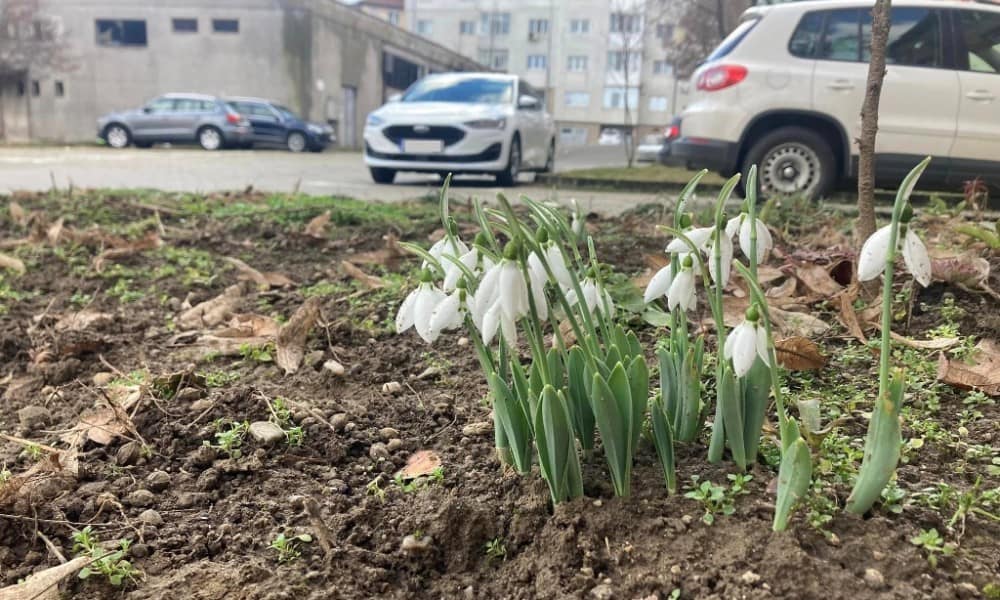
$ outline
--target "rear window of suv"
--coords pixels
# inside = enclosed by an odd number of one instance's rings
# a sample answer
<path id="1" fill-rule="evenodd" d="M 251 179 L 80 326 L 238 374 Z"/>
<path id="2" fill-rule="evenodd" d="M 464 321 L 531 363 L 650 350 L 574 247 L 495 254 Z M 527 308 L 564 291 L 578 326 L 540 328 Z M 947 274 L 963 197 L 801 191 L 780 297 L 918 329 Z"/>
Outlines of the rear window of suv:
<path id="1" fill-rule="evenodd" d="M 867 62 L 871 33 L 871 14 L 869 10 L 857 9 L 835 9 L 807 13 L 799 23 L 789 42 L 789 52 L 794 56 L 836 61 Z M 891 23 L 887 52 L 887 64 L 894 65 L 928 67 L 942 67 L 943 63 L 941 14 L 937 9 L 918 7 L 898 7 L 892 9 Z"/>
<path id="2" fill-rule="evenodd" d="M 711 62 L 723 58 L 729 54 L 740 44 L 759 21 L 760 17 L 756 17 L 744 21 L 737 26 L 704 61 Z"/>

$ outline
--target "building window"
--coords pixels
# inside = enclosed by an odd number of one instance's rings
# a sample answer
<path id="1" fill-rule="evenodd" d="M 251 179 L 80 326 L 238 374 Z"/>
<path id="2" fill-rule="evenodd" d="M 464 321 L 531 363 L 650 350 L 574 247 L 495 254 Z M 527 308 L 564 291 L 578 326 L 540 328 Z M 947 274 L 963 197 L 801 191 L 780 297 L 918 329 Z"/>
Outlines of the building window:
<path id="1" fill-rule="evenodd" d="M 568 57 L 567 62 L 567 71 L 574 72 L 581 72 L 587 70 L 588 62 L 588 57 L 584 55 L 573 55 Z"/>
<path id="2" fill-rule="evenodd" d="M 575 34 L 585 34 L 589 33 L 590 29 L 590 23 L 589 19 L 570 19 L 570 33 Z"/>
<path id="3" fill-rule="evenodd" d="M 37 80 L 31 80 L 31 88 L 32 96 L 40 96 L 40 82 Z"/>
<path id="4" fill-rule="evenodd" d="M 198 29 L 198 20 L 195 18 L 172 18 L 172 24 L 173 32 L 178 33 L 197 33 Z"/>
<path id="5" fill-rule="evenodd" d="M 17 91 L 17 97 L 21 97 L 25 96 L 26 92 L 26 83 L 22 80 L 18 80 L 16 85 Z"/>
<path id="6" fill-rule="evenodd" d="M 548 19 L 529 19 L 529 34 L 534 35 L 540 35 L 547 34 L 549 30 L 549 23 Z"/>
<path id="7" fill-rule="evenodd" d="M 632 13 L 623 13 L 619 12 L 610 14 L 610 29 L 611 33 L 640 33 L 642 25 L 642 19 L 641 15 Z"/>
<path id="8" fill-rule="evenodd" d="M 239 33 L 239 21 L 236 19 L 213 19 L 212 22 L 213 32 L 218 33 Z"/>
<path id="9" fill-rule="evenodd" d="M 508 61 L 509 55 L 507 49 L 493 49 L 492 51 L 485 49 L 479 49 L 479 62 L 495 70 L 506 70 L 508 66 Z"/>
<path id="10" fill-rule="evenodd" d="M 483 35 L 508 35 L 510 30 L 510 13 L 506 12 L 502 13 L 484 13 L 481 14 L 480 25 L 480 33 Z"/>
<path id="11" fill-rule="evenodd" d="M 418 20 L 416 26 L 416 31 L 418 34 L 426 36 L 432 34 L 432 22 L 429 20 Z"/>
<path id="12" fill-rule="evenodd" d="M 589 106 L 590 98 L 590 94 L 586 92 L 565 92 L 564 100 L 567 107 L 582 108 Z"/>
<path id="13" fill-rule="evenodd" d="M 670 41 L 674 38 L 674 30 L 675 28 L 673 24 L 658 23 L 656 26 L 656 37 L 661 40 Z"/>
<path id="14" fill-rule="evenodd" d="M 527 60 L 527 70 L 543 70 L 547 68 L 547 56 L 543 54 L 538 54 L 536 55 L 528 55 Z"/>
<path id="15" fill-rule="evenodd" d="M 626 99 L 626 88 L 622 87 L 607 87 L 604 91 L 604 96 L 603 101 L 604 108 L 614 108 L 612 109 L 624 108 Z M 627 91 L 627 99 L 629 107 L 635 107 L 638 102 L 638 88 L 631 87 Z"/>
<path id="16" fill-rule="evenodd" d="M 63 97 L 65 94 L 64 82 L 58 80 L 54 82 L 54 93 L 56 97 Z"/>
<path id="17" fill-rule="evenodd" d="M 670 75 L 672 72 L 672 66 L 669 61 L 663 60 L 653 60 L 653 73 L 657 75 Z"/>
<path id="18" fill-rule="evenodd" d="M 461 20 L 460 23 L 460 35 L 475 35 L 476 31 L 476 25 L 474 21 L 468 20 Z"/>
<path id="19" fill-rule="evenodd" d="M 649 100 L 648 106 L 650 111 L 657 112 L 666 112 L 668 109 L 668 101 L 667 97 L 663 96 L 651 96 Z"/>
<path id="20" fill-rule="evenodd" d="M 398 26 L 400 21 L 400 15 L 399 11 L 394 10 L 390 10 L 387 15 L 387 19 L 389 23 L 395 26 Z"/>
<path id="21" fill-rule="evenodd" d="M 96 29 L 96 43 L 101 46 L 147 46 L 146 20 L 121 20 L 97 19 L 95 23 Z"/>
<path id="22" fill-rule="evenodd" d="M 615 72 L 617 73 L 624 72 L 627 66 L 629 72 L 634 73 L 638 71 L 641 63 L 640 55 L 636 52 L 614 51 L 608 51 L 607 68 L 608 72 Z"/>

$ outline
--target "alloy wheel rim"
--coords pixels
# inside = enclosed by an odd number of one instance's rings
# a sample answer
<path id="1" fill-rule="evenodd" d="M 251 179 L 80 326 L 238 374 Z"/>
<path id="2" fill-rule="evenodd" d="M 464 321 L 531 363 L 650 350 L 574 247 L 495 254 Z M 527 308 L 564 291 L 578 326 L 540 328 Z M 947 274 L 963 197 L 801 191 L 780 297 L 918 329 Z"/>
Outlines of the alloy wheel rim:
<path id="1" fill-rule="evenodd" d="M 127 134 L 123 128 L 119 127 L 113 127 L 108 131 L 107 140 L 110 145 L 115 148 L 123 148 L 127 143 Z"/>
<path id="2" fill-rule="evenodd" d="M 218 148 L 221 140 L 219 135 L 214 129 L 206 129 L 201 134 L 201 143 L 204 148 L 213 150 Z"/>
<path id="3" fill-rule="evenodd" d="M 295 133 L 289 136 L 288 144 L 290 149 L 295 152 L 299 152 L 303 150 L 305 146 L 305 142 L 304 137 L 300 134 Z"/>
<path id="4" fill-rule="evenodd" d="M 821 175 L 821 169 L 819 157 L 813 149 L 803 144 L 793 142 L 779 145 L 766 154 L 761 165 L 761 188 L 765 191 L 782 195 L 809 194 L 817 188 Z"/>

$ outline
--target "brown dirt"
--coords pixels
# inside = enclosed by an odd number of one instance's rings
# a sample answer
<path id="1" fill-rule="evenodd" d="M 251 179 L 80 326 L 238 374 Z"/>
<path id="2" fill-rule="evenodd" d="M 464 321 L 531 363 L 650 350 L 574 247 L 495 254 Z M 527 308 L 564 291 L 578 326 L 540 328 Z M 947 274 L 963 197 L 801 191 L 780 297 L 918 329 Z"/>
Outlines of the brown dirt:
<path id="1" fill-rule="evenodd" d="M 465 426 L 491 420 L 486 387 L 473 354 L 449 335 L 431 349 L 413 335 L 397 336 L 379 325 L 393 318 L 400 297 L 350 295 L 350 280 L 337 271 L 338 262 L 384 246 L 379 236 L 394 228 L 407 239 L 422 241 L 435 229 L 430 212 L 400 225 L 345 220 L 320 241 L 299 234 L 305 221 L 323 211 L 312 206 L 288 218 L 161 214 L 167 246 L 238 257 L 259 270 L 283 272 L 301 285 L 244 296 L 238 311 L 290 315 L 304 302 L 303 286 L 329 279 L 348 291 L 322 297 L 323 324 L 307 340 L 307 365 L 287 377 L 272 363 L 229 357 L 195 365 L 184 346 L 168 346 L 176 333 L 168 324 L 190 292 L 192 304 L 215 296 L 237 281 L 235 270 L 221 268 L 208 284 L 184 284 L 177 275 L 136 280 L 144 296 L 126 305 L 108 293 L 116 280 L 99 277 L 40 245 L 28 252 L 29 273 L 16 280 L 17 289 L 35 292 L 0 315 L 0 378 L 12 374 L 0 406 L 0 431 L 53 445 L 102 392 L 92 381 L 110 365 L 124 373 L 145 369 L 153 376 L 185 371 L 232 373 L 233 380 L 216 388 L 199 385 L 184 400 L 146 392 L 135 411 L 134 425 L 153 453 L 119 466 L 116 457 L 127 439 L 82 448 L 78 482 L 57 491 L 55 498 L 0 515 L 0 588 L 56 562 L 38 533 L 70 554 L 72 530 L 90 523 L 102 540 L 133 538 L 132 556 L 146 577 L 122 592 L 95 578 L 62 584 L 68 598 L 314 599 L 335 598 L 667 598 L 677 589 L 683 598 L 971 598 L 968 585 L 1000 584 L 1000 525 L 971 517 L 957 554 L 933 569 L 909 539 L 923 529 L 945 530 L 946 514 L 913 505 L 899 514 L 880 509 L 864 520 L 838 511 L 826 534 L 810 526 L 800 509 L 787 533 L 770 532 L 772 466 L 756 464 L 748 494 L 737 499 L 736 512 L 707 527 L 694 500 L 667 496 L 652 446 L 640 447 L 630 499 L 613 498 L 600 456 L 585 468 L 586 498 L 553 509 L 540 476 L 503 472 L 494 454 L 491 435 L 462 435 Z M 306 431 L 301 447 L 261 447 L 248 437 L 239 459 L 208 451 L 216 419 L 268 420 L 267 398 L 288 398 L 295 422 Z M 643 254 L 662 250 L 663 239 L 642 215 L 594 225 L 605 259 L 630 273 L 643 269 Z M 150 217 L 140 201 L 125 193 L 74 206 L 63 199 L 20 197 L 25 208 L 68 216 L 67 226 L 123 224 Z M 971 475 L 954 469 L 957 451 L 930 445 L 899 471 L 906 490 L 920 490 L 944 481 L 968 490 Z M 406 493 L 391 478 L 413 452 L 430 448 L 441 456 L 445 479 Z M 54 330 L 55 316 L 75 311 L 73 294 L 92 294 L 91 309 L 112 313 L 112 321 L 70 336 Z M 679 449 L 679 482 L 688 483 L 692 475 L 722 483 L 733 466 L 706 464 L 704 441 Z M 962 290 L 947 289 L 966 310 L 962 332 L 996 337 L 999 330 L 976 315 L 997 314 L 997 303 Z M 268 543 L 280 533 L 313 535 L 297 560 L 279 565 Z M 967 442 L 996 447 L 998 408 L 984 406 L 985 418 L 969 428 Z M 53 419 L 39 430 L 21 427 L 17 412 L 26 405 L 45 405 Z M 169 481 L 147 506 L 132 501 L 155 470 L 169 474 Z M 28 467 L 19 445 L 3 442 L 0 457 L 15 475 Z M 159 255 L 144 252 L 118 262 L 147 273 L 163 262 Z M 942 396 L 944 427 L 956 428 L 961 392 Z M 403 537 L 418 532 L 430 538 L 428 549 L 411 555 L 400 550 Z M 908 335 L 918 335 L 938 322 L 917 309 Z M 24 237 L 27 231 L 0 216 L 0 240 Z M 506 557 L 488 559 L 484 546 L 496 537 L 505 541 Z M 348 370 L 338 378 L 318 366 L 333 357 Z M 238 202 L 264 204 L 261 196 L 212 198 L 225 206 Z M 143 525 L 138 516 L 149 508 L 160 513 L 162 525 Z M 314 499 L 328 539 L 304 509 Z M 843 425 L 861 438 L 864 421 L 855 417 Z M 865 583 L 865 569 L 877 569 L 885 584 Z M 918 301 L 936 303 L 943 290 L 922 291 Z M 378 477 L 385 496 L 370 494 L 366 486 Z M 833 335 L 824 341 L 832 354 L 844 340 Z M 411 268 L 407 263 L 387 269 L 363 266 L 380 274 Z M 398 439 L 386 459 L 377 457 L 391 437 Z M 383 393 L 383 383 L 401 382 L 400 393 Z M 827 371 L 816 376 L 820 381 L 835 382 L 841 374 Z M 99 250 L 84 247 L 79 254 L 89 261 Z M 835 490 L 841 507 L 849 489 Z M 987 477 L 984 488 L 998 486 L 997 477 Z M 439 373 L 421 377 L 428 366 L 438 367 Z"/>

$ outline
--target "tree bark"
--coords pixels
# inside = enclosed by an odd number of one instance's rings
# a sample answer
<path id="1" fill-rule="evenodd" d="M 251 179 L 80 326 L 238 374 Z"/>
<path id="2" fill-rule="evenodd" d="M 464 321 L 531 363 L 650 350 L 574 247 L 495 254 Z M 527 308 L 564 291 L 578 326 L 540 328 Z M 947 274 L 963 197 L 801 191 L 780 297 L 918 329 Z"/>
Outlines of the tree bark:
<path id="1" fill-rule="evenodd" d="M 858 216 L 856 224 L 856 245 L 859 250 L 864 241 L 877 229 L 874 210 L 874 191 L 875 145 L 878 128 L 878 114 L 880 98 L 886 69 L 886 50 L 890 27 L 891 11 L 891 0 L 877 0 L 872 10 L 872 28 L 869 67 L 864 100 L 861 112 L 861 133 L 859 141 L 858 200 Z"/>

